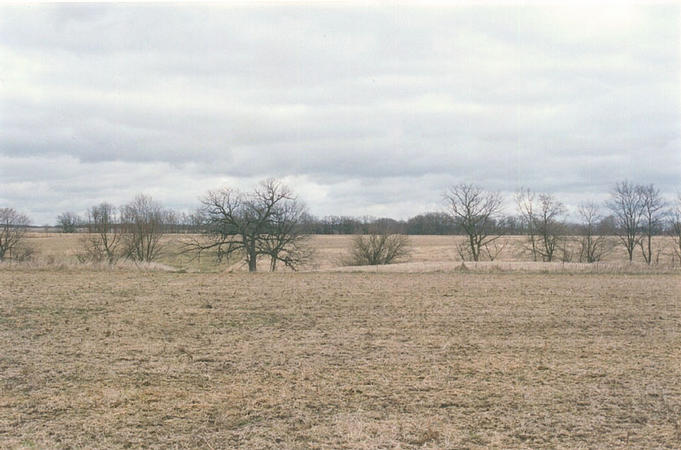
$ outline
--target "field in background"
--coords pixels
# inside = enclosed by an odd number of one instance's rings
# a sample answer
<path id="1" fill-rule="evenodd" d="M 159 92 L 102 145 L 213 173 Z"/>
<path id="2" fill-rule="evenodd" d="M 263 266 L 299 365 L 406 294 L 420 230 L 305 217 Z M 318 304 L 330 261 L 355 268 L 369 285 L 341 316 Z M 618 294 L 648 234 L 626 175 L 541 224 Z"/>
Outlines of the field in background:
<path id="1" fill-rule="evenodd" d="M 681 443 L 681 292 L 678 274 L 619 275 L 615 274 L 425 273 L 416 274 L 314 273 L 234 274 L 58 270 L 0 270 L 0 448 L 138 447 L 269 448 L 331 447 L 368 448 L 442 448 L 488 446 L 507 447 L 678 447 Z"/>
<path id="2" fill-rule="evenodd" d="M 466 238 L 462 236 L 410 236 L 412 247 L 412 255 L 408 262 L 389 267 L 375 268 L 366 268 L 365 270 L 412 272 L 452 270 L 460 266 L 461 260 L 456 246 Z M 77 264 L 76 254 L 80 251 L 79 240 L 83 238 L 83 234 L 31 233 L 27 241 L 36 252 L 34 257 L 38 265 L 45 264 Z M 177 234 L 166 236 L 166 250 L 158 262 L 171 268 L 193 272 L 241 271 L 248 270 L 241 261 L 236 260 L 229 264 L 217 265 L 214 258 L 204 255 L 200 260 L 180 253 L 182 240 L 191 238 L 186 235 Z M 357 268 L 343 268 L 343 260 L 349 250 L 353 236 L 349 235 L 315 235 L 310 237 L 310 245 L 316 251 L 311 264 L 303 270 L 357 270 Z M 493 266 L 511 270 L 549 270 L 564 269 L 565 265 L 561 263 L 549 265 L 534 264 L 522 250 L 524 237 L 518 236 L 510 236 L 499 239 L 499 246 L 503 248 L 493 264 L 487 261 L 477 265 L 483 270 Z M 623 247 L 618 246 L 605 257 L 602 266 L 606 270 L 617 269 L 614 265 L 625 265 L 627 270 L 648 270 L 637 248 L 634 264 L 629 266 L 626 252 Z M 655 248 L 659 250 L 657 269 L 680 269 L 681 264 L 672 251 L 673 246 L 671 238 L 657 236 L 654 240 Z M 596 270 L 597 267 L 586 264 L 568 265 L 568 270 L 573 271 Z M 574 243 L 572 263 L 578 262 L 578 252 Z M 267 265 L 264 260 L 260 270 L 267 270 Z"/>

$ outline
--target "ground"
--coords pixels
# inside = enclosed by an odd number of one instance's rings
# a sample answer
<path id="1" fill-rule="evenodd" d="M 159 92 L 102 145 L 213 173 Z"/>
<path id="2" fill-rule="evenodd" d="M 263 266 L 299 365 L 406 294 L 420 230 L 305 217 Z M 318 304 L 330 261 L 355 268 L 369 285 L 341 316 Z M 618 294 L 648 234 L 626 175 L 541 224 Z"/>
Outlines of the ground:
<path id="1" fill-rule="evenodd" d="M 365 448 L 569 447 L 681 447 L 681 285 L 679 273 L 543 273 L 454 271 L 423 273 L 179 273 L 131 270 L 25 269 L 0 269 L 0 447 L 112 448 L 127 447 Z"/>

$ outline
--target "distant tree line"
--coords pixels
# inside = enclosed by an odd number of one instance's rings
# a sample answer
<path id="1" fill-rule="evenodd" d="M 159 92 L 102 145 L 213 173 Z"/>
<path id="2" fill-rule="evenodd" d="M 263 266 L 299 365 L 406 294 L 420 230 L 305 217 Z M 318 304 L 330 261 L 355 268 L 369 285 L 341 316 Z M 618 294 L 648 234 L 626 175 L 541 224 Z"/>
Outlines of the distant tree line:
<path id="1" fill-rule="evenodd" d="M 306 234 L 319 235 L 344 235 L 367 234 L 372 230 L 379 229 L 398 234 L 415 235 L 466 235 L 465 228 L 449 214 L 445 212 L 426 212 L 405 220 L 383 217 L 379 218 L 368 216 L 329 216 L 317 217 L 306 213 L 301 219 L 301 225 Z M 199 212 L 189 213 L 169 210 L 168 222 L 162 224 L 164 234 L 193 234 L 202 232 L 206 228 L 205 219 Z M 83 216 L 70 212 L 59 215 L 56 226 L 61 233 L 77 233 L 90 232 L 92 228 L 87 211 Z M 494 228 L 505 235 L 520 235 L 527 231 L 521 216 L 510 216 L 494 218 L 489 222 Z M 615 229 L 615 216 L 607 215 L 599 218 L 599 228 L 606 233 L 609 229 L 612 235 Z M 580 230 L 581 221 L 566 221 L 566 230 L 576 233 Z M 672 233 L 672 223 L 670 223 L 661 227 L 654 235 Z M 69 215 L 64 222 L 61 218 L 65 215 Z M 45 228 L 44 226 L 32 227 L 28 228 Z"/>
<path id="2" fill-rule="evenodd" d="M 368 234 L 371 230 L 378 229 L 398 234 L 415 235 L 466 235 L 466 231 L 462 224 L 446 212 L 429 212 L 418 215 L 406 220 L 399 220 L 391 218 L 384 218 L 344 216 L 325 216 L 320 218 L 308 215 L 303 223 L 305 231 L 310 234 L 327 235 L 343 235 Z M 530 227 L 524 222 L 521 216 L 510 215 L 505 217 L 491 218 L 489 226 L 504 235 L 521 235 L 527 233 Z M 604 215 L 601 209 L 597 221 L 599 233 L 614 235 L 615 227 L 615 215 Z M 565 230 L 570 234 L 578 234 L 582 228 L 582 221 L 565 221 Z M 674 228 L 670 222 L 656 231 L 654 235 L 662 235 L 672 233 Z M 186 226 L 186 230 L 192 230 L 192 226 Z"/>

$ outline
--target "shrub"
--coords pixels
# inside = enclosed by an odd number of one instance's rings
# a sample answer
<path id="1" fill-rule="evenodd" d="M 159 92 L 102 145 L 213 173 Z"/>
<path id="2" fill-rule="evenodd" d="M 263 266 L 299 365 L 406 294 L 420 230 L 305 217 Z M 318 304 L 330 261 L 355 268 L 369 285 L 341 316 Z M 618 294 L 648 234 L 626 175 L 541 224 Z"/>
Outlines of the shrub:
<path id="1" fill-rule="evenodd" d="M 367 235 L 358 235 L 353 240 L 347 265 L 381 265 L 394 263 L 407 258 L 411 253 L 409 240 L 406 235 L 397 234 L 393 234 L 386 232 L 373 232 Z"/>

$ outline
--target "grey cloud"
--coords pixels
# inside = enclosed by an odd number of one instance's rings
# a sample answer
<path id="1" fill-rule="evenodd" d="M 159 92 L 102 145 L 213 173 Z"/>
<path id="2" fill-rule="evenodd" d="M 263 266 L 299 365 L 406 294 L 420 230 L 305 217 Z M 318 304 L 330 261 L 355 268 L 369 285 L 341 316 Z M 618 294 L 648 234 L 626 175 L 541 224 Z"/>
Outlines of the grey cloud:
<path id="1" fill-rule="evenodd" d="M 148 4 L 42 5 L 0 7 L 0 202 L 24 208 L 47 222 L 69 203 L 79 208 L 96 199 L 117 201 L 138 191 L 151 191 L 179 208 L 191 208 L 202 191 L 223 182 L 243 184 L 274 174 L 297 182 L 315 212 L 407 216 L 439 204 L 441 191 L 452 182 L 474 181 L 505 193 L 524 185 L 570 197 L 608 190 L 615 181 L 625 178 L 657 183 L 666 193 L 680 189 L 681 159 L 681 51 L 679 5 L 632 5 L 624 7 L 507 6 L 423 7 L 412 6 L 306 5 L 241 6 Z"/>

